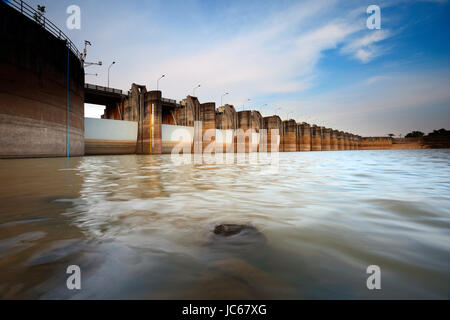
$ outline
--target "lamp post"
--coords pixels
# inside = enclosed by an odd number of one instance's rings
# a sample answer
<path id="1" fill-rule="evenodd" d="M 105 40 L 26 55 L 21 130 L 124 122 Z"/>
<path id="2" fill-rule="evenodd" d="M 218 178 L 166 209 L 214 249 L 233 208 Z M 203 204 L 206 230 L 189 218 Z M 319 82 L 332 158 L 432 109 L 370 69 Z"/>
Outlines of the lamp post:
<path id="1" fill-rule="evenodd" d="M 242 107 L 242 111 L 244 111 L 245 104 L 245 101 Z M 248 98 L 246 102 L 248 102 L 252 100 L 250 98 L 249 99 Z"/>
<path id="2" fill-rule="evenodd" d="M 159 79 L 158 77 L 157 84 L 157 90 L 159 90 L 159 80 L 160 80 L 165 77 L 165 74 L 163 74 Z"/>
<path id="3" fill-rule="evenodd" d="M 107 87 L 109 88 L 109 82 L 110 76 L 109 78 L 110 72 L 110 68 L 116 63 L 114 60 L 108 68 L 108 83 Z"/>
<path id="4" fill-rule="evenodd" d="M 195 96 L 195 90 L 201 87 L 200 83 L 198 86 L 197 84 L 197 86 L 193 88 L 193 96 Z"/>
<path id="5" fill-rule="evenodd" d="M 289 114 L 293 113 L 293 111 L 288 111 L 287 114 L 286 120 L 289 120 Z"/>
<path id="6" fill-rule="evenodd" d="M 263 108 L 269 104 L 265 104 L 260 107 L 261 113 L 263 109 Z"/>
<path id="7" fill-rule="evenodd" d="M 224 96 L 230 94 L 227 92 L 221 95 L 221 107 L 223 104 L 223 98 Z"/>

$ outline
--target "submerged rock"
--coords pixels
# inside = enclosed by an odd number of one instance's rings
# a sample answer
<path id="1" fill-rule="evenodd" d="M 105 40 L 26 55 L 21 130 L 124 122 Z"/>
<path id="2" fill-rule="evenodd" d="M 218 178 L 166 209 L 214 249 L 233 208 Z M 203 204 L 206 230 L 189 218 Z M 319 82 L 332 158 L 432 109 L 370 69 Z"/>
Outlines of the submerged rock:
<path id="1" fill-rule="evenodd" d="M 258 229 L 251 225 L 231 224 L 221 224 L 214 227 L 213 234 L 213 242 L 230 243 L 240 244 L 259 243 L 261 244 L 266 243 L 266 238 Z"/>
<path id="2" fill-rule="evenodd" d="M 221 224 L 216 226 L 214 230 L 214 234 L 219 235 L 225 236 L 229 236 L 237 234 L 243 232 L 253 231 L 254 232 L 258 232 L 258 230 L 254 227 L 250 225 L 229 224 Z"/>
<path id="3" fill-rule="evenodd" d="M 209 252 L 216 258 L 236 257 L 240 256 L 243 257 L 258 256 L 264 254 L 264 248 L 267 243 L 266 237 L 256 228 L 250 225 L 232 224 L 219 224 L 221 225 L 216 225 L 212 231 L 212 235 L 206 247 L 213 251 Z"/>

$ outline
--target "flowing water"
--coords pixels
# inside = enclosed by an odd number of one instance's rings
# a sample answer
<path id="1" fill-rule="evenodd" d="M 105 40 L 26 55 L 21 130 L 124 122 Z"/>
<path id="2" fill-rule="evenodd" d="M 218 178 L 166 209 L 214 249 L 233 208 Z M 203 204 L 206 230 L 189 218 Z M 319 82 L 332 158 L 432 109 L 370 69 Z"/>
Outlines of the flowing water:
<path id="1" fill-rule="evenodd" d="M 307 299 L 449 298 L 450 272 L 450 150 L 387 150 L 295 153 L 280 153 L 278 170 L 264 163 L 222 164 L 173 164 L 170 155 L 152 156 L 127 155 L 69 158 L 0 160 L 0 298 L 81 299 L 85 298 L 192 299 L 202 298 Z M 255 227 L 257 231 L 223 237 L 213 234 L 214 227 L 223 223 L 243 224 Z M 81 271 L 81 290 L 69 290 L 66 285 L 68 265 L 78 265 Z M 366 285 L 368 265 L 378 265 L 381 271 L 381 290 L 369 290 Z"/>

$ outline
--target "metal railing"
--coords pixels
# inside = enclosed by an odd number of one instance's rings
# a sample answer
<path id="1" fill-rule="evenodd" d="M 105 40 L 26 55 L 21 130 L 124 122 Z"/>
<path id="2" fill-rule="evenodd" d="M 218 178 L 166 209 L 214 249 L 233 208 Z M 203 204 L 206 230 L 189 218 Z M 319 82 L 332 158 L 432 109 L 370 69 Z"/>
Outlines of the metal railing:
<path id="1" fill-rule="evenodd" d="M 29 5 L 21 0 L 0 0 L 10 6 L 29 18 L 33 21 L 40 25 L 54 36 L 61 40 L 65 41 L 68 48 L 76 55 L 78 59 L 82 60 L 82 56 L 80 52 L 76 47 L 72 41 L 54 24 L 39 12 Z"/>
<path id="2" fill-rule="evenodd" d="M 176 104 L 176 100 L 172 99 L 164 98 L 162 96 L 161 101 L 167 103 Z"/>
<path id="3" fill-rule="evenodd" d="M 102 86 L 95 85 L 91 84 L 85 83 L 85 88 L 87 89 L 91 89 L 101 91 L 114 93 L 119 94 L 123 94 L 123 91 L 119 89 L 110 88 Z"/>

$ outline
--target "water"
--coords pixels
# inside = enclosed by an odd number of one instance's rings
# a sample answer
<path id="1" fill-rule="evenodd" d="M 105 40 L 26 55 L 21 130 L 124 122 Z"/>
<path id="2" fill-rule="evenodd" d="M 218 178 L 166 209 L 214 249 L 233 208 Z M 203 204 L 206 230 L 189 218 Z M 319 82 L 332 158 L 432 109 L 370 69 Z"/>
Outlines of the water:
<path id="1" fill-rule="evenodd" d="M 278 173 L 265 164 L 230 164 L 174 165 L 169 156 L 106 156 L 71 158 L 0 160 L 0 297 L 54 299 L 109 298 L 168 299 L 205 298 L 308 299 L 449 298 L 450 270 L 450 150 L 388 150 L 296 153 L 280 153 Z M 234 238 L 223 238 L 213 235 L 214 226 L 223 223 L 249 224 L 261 233 L 238 235 Z M 66 269 L 70 264 L 81 267 L 81 290 L 68 290 Z M 366 267 L 377 264 L 381 269 L 381 290 L 368 290 Z"/>

